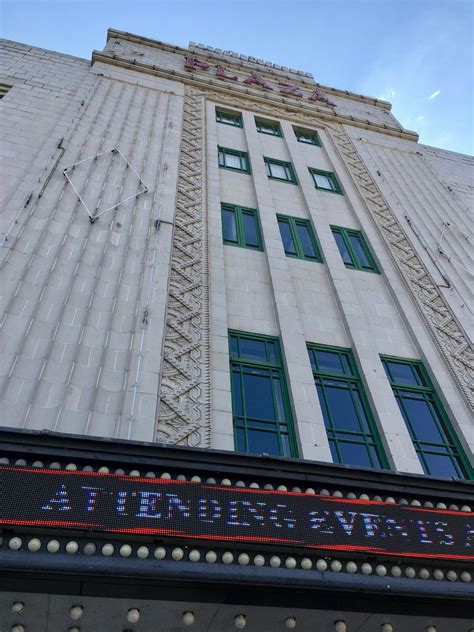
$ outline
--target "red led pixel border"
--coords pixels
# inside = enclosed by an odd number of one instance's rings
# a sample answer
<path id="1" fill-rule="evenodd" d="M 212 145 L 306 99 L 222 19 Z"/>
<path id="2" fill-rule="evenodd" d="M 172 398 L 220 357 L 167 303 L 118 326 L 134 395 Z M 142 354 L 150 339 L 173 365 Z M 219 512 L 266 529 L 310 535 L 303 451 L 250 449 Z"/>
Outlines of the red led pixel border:
<path id="1" fill-rule="evenodd" d="M 63 471 L 14 467 L 0 467 L 0 525 L 32 526 L 189 539 L 282 545 L 305 549 L 360 552 L 418 558 L 427 558 L 464 561 L 474 559 L 474 514 L 447 510 L 428 509 L 360 499 L 346 499 L 292 492 L 229 487 L 157 478 L 143 478 L 92 472 Z"/>

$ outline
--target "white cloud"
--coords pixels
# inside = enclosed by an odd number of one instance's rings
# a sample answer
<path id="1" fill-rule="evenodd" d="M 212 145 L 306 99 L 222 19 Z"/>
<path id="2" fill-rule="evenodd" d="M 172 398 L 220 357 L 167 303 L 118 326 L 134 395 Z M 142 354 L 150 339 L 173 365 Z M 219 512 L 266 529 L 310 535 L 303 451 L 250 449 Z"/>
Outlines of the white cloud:
<path id="1" fill-rule="evenodd" d="M 440 90 L 435 90 L 428 98 L 428 100 L 432 100 L 438 96 L 439 96 L 440 92 Z"/>

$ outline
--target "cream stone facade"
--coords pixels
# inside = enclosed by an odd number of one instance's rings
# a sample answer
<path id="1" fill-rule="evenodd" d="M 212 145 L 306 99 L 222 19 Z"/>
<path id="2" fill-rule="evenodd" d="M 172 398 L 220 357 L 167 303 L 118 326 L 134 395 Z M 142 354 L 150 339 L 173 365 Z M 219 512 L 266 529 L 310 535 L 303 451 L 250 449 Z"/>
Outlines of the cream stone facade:
<path id="1" fill-rule="evenodd" d="M 318 87 L 310 75 L 194 45 L 185 50 L 110 30 L 106 49 L 93 55 L 93 63 L 16 44 L 5 43 L 2 82 L 11 87 L 2 100 L 2 234 L 3 344 L 2 381 L 3 425 L 123 439 L 158 441 L 233 450 L 233 437 L 227 335 L 229 329 L 281 337 L 301 457 L 329 462 L 331 458 L 305 346 L 309 342 L 353 349 L 393 469 L 420 473 L 419 463 L 379 359 L 380 354 L 423 359 L 467 454 L 474 441 L 474 427 L 467 402 L 472 402 L 472 368 L 469 344 L 472 327 L 472 218 L 469 206 L 472 162 L 467 157 L 418 145 L 416 135 L 403 129 L 394 118 L 387 103 L 326 88 L 325 96 L 336 106 L 307 99 Z M 265 252 L 223 246 L 219 204 L 225 201 L 259 209 Z M 285 257 L 276 219 L 277 212 L 311 220 L 319 239 L 325 265 Z M 377 276 L 345 268 L 330 229 L 331 223 L 363 231 L 382 272 Z M 77 194 L 62 174 L 64 168 L 117 147 L 148 186 L 148 190 L 91 223 L 77 193 L 100 212 L 136 191 L 136 177 L 108 153 L 74 167 Z M 251 176 L 217 168 L 217 145 L 248 152 L 252 168 Z M 262 155 L 293 163 L 299 186 L 267 179 Z M 342 197 L 315 190 L 308 167 L 336 173 L 344 192 Z M 216 106 L 243 112 L 243 129 L 215 123 Z M 283 138 L 256 133 L 254 114 L 280 121 Z M 308 126 L 320 134 L 322 148 L 296 142 L 292 126 Z M 272 90 L 241 82 L 257 71 Z M 185 59 L 197 55 L 209 68 L 184 69 Z M 281 84 L 296 86 L 304 97 L 281 96 Z M 215 79 L 215 65 L 240 81 Z"/>
<path id="2" fill-rule="evenodd" d="M 111 444 L 131 441 L 228 451 L 235 451 L 228 331 L 276 337 L 280 344 L 294 429 L 295 453 L 303 462 L 334 462 L 306 345 L 351 349 L 389 471 L 422 475 L 424 470 L 380 358 L 385 356 L 422 361 L 463 453 L 465 479 L 472 475 L 474 441 L 473 400 L 473 161 L 470 157 L 419 144 L 417 134 L 402 127 L 384 101 L 317 84 L 309 73 L 193 43 L 187 49 L 109 29 L 105 50 L 92 53 L 92 62 L 7 41 L 0 42 L 0 146 L 1 166 L 0 261 L 1 315 L 0 426 L 13 431 L 43 431 L 109 440 Z M 221 203 L 258 210 L 262 249 L 238 247 L 223 243 Z M 277 218 L 279 214 L 308 221 L 316 236 L 322 262 L 286 256 Z M 376 273 L 345 266 L 331 226 L 360 231 L 373 256 Z M 250 174 L 220 167 L 218 146 L 247 154 Z M 297 183 L 269 179 L 263 157 L 292 164 Z M 335 175 L 341 193 L 316 188 L 310 169 Z M 258 132 L 255 117 L 280 124 L 281 137 Z M 218 110 L 242 116 L 242 127 L 217 122 Z M 317 133 L 321 146 L 298 141 L 295 128 Z M 438 632 L 470 629 L 467 619 L 452 620 Z M 397 624 L 410 631 L 427 622 L 398 616 Z"/>

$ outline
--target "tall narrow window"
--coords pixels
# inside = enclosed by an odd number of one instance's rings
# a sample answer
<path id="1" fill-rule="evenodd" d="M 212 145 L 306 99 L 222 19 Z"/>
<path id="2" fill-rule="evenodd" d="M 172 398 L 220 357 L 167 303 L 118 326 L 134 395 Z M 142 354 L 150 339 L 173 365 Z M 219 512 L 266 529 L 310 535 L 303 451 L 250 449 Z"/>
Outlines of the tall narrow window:
<path id="1" fill-rule="evenodd" d="M 232 112 L 216 109 L 216 121 L 220 123 L 225 124 L 236 127 L 243 128 L 243 123 L 242 116 L 240 113 Z"/>
<path id="2" fill-rule="evenodd" d="M 466 458 L 439 399 L 424 367 L 422 362 L 390 357 L 382 357 L 382 362 L 396 399 L 424 471 L 428 475 L 453 478 L 473 478 L 472 468 Z"/>
<path id="3" fill-rule="evenodd" d="M 335 226 L 331 226 L 331 229 L 345 266 L 348 268 L 379 273 L 374 258 L 361 232 L 356 230 Z"/>
<path id="4" fill-rule="evenodd" d="M 342 191 L 338 181 L 334 173 L 316 169 L 312 168 L 308 168 L 313 179 L 314 184 L 316 189 L 318 189 L 335 193 L 342 194 Z"/>
<path id="5" fill-rule="evenodd" d="M 290 183 L 297 184 L 296 176 L 292 165 L 290 162 L 280 161 L 280 160 L 264 157 L 265 166 L 267 174 L 267 176 L 271 179 L 290 182 Z"/>
<path id="6" fill-rule="evenodd" d="M 286 255 L 292 257 L 322 262 L 322 258 L 318 246 L 316 236 L 309 220 L 279 215 L 278 214 L 277 218 L 281 236 Z"/>
<path id="7" fill-rule="evenodd" d="M 220 147 L 218 147 L 218 162 L 220 167 L 231 170 L 244 172 L 250 174 L 250 163 L 248 155 L 246 152 Z"/>
<path id="8" fill-rule="evenodd" d="M 376 468 L 387 468 L 387 462 L 381 444 L 380 439 L 352 354 L 350 350 L 318 345 L 307 345 L 314 378 L 334 462 Z"/>
<path id="9" fill-rule="evenodd" d="M 260 454 L 264 453 L 290 457 L 297 456 L 296 442 L 294 436 L 293 424 L 279 342 L 276 338 L 230 331 L 229 336 L 234 434 L 237 451 Z"/>
<path id="10" fill-rule="evenodd" d="M 259 250 L 263 250 L 263 245 L 258 214 L 258 210 L 238 206 L 230 204 L 224 203 L 221 206 L 223 238 L 224 243 L 226 244 Z"/>

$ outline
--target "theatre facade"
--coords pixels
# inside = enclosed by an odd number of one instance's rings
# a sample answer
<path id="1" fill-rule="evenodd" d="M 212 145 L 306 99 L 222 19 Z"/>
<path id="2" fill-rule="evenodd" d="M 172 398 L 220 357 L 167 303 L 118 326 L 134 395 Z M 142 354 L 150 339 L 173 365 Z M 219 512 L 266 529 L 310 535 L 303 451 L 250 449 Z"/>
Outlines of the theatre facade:
<path id="1" fill-rule="evenodd" d="M 319 84 L 310 73 L 191 42 L 187 49 L 109 28 L 106 47 L 85 60 L 8 41 L 0 41 L 0 146 L 1 150 L 0 275 L 0 632 L 42 632 L 269 631 L 294 629 L 309 632 L 472 632 L 474 587 L 472 180 L 472 158 L 424 145 L 395 119 L 388 102 Z"/>

